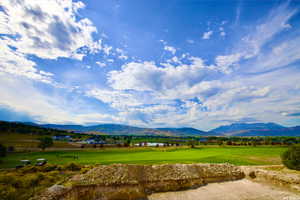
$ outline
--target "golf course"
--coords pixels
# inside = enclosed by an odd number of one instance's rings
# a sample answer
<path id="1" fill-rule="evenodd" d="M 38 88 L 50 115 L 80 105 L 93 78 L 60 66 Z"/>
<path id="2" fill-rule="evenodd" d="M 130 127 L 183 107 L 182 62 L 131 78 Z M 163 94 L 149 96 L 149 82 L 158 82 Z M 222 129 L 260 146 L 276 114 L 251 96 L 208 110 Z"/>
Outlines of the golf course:
<path id="1" fill-rule="evenodd" d="M 280 155 L 288 148 L 283 146 L 257 146 L 259 147 L 239 146 L 235 147 L 229 146 L 206 146 L 196 146 L 195 148 L 185 147 L 161 147 L 157 148 L 143 147 L 118 148 L 88 149 L 62 150 L 50 150 L 34 152 L 16 152 L 10 153 L 5 157 L 0 165 L 0 168 L 13 168 L 20 163 L 20 160 L 29 160 L 33 163 L 38 159 L 43 158 L 47 159 L 50 164 L 64 164 L 74 162 L 72 163 L 85 164 L 111 164 L 115 163 L 132 164 L 151 164 L 174 163 L 228 163 L 236 165 L 262 165 L 281 164 Z"/>

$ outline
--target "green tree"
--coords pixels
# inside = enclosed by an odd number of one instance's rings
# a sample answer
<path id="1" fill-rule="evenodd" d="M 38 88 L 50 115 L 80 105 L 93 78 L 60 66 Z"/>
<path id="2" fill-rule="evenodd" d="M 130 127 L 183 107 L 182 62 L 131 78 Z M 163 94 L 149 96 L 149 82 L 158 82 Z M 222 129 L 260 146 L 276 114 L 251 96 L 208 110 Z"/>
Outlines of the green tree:
<path id="1" fill-rule="evenodd" d="M 196 142 L 194 140 L 190 140 L 189 142 L 188 140 L 188 144 L 191 148 L 195 148 Z"/>
<path id="2" fill-rule="evenodd" d="M 44 151 L 46 148 L 53 146 L 53 139 L 50 137 L 44 137 L 39 139 L 40 142 L 38 146 L 40 148 Z"/>
<path id="3" fill-rule="evenodd" d="M 296 170 L 300 170 L 300 146 L 298 145 L 292 145 L 288 150 L 283 153 L 281 157 L 282 157 L 282 162 L 287 168 Z"/>

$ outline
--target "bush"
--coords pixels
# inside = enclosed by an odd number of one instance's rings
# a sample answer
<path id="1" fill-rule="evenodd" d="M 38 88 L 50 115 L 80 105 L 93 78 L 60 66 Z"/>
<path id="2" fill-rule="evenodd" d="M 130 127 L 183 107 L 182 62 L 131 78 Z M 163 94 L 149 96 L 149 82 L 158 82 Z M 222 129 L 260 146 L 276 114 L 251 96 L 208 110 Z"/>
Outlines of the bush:
<path id="1" fill-rule="evenodd" d="M 53 146 L 53 139 L 50 137 L 45 137 L 38 139 L 40 140 L 40 144 L 39 142 L 38 147 L 42 149 L 43 150 L 44 150 L 49 147 Z"/>
<path id="2" fill-rule="evenodd" d="M 282 154 L 282 162 L 287 168 L 296 170 L 300 170 L 300 146 L 298 145 L 293 145 L 295 146 L 291 146 L 287 151 Z"/>
<path id="3" fill-rule="evenodd" d="M 9 185 L 6 185 L 0 184 L 0 194 L 1 200 L 14 200 L 18 199 L 18 195 L 16 193 L 16 189 L 13 187 Z"/>
<path id="4" fill-rule="evenodd" d="M 65 167 L 66 170 L 74 171 L 78 171 L 81 170 L 81 166 L 77 164 L 73 163 L 69 163 L 71 164 L 67 164 Z"/>
<path id="5" fill-rule="evenodd" d="M 39 169 L 43 172 L 48 172 L 58 170 L 58 166 L 56 165 L 47 164 L 43 166 Z"/>
<path id="6" fill-rule="evenodd" d="M 45 177 L 43 175 L 38 173 L 39 174 L 30 174 L 26 175 L 19 179 L 22 184 L 22 187 L 25 188 L 32 188 L 38 186 L 39 182 Z"/>
<path id="7" fill-rule="evenodd" d="M 7 150 L 5 146 L 1 144 L 0 145 L 0 157 L 5 157 L 7 152 Z"/>

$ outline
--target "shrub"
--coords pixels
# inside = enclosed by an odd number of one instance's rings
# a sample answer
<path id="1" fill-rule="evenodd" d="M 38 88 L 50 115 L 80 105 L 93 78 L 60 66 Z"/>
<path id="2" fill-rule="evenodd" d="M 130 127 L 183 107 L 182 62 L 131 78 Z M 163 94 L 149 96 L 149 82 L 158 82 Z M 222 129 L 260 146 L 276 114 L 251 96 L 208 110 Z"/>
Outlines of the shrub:
<path id="1" fill-rule="evenodd" d="M 282 157 L 282 162 L 287 168 L 296 170 L 300 170 L 300 147 L 299 145 L 295 145 L 290 147 L 289 148 L 286 152 L 283 153 L 281 157 Z"/>
<path id="2" fill-rule="evenodd" d="M 14 176 L 8 176 L 5 174 L 1 174 L 0 177 L 0 184 L 7 185 L 14 185 L 12 186 L 17 187 L 18 185 L 18 181 L 16 177 Z"/>
<path id="3" fill-rule="evenodd" d="M 27 166 L 26 166 L 20 169 L 20 173 L 21 172 L 24 174 L 30 173 L 34 173 L 39 171 L 39 168 L 35 166 L 29 166 L 31 165 Z"/>
<path id="4" fill-rule="evenodd" d="M 49 147 L 53 146 L 53 139 L 50 137 L 44 137 L 39 139 L 40 141 L 40 142 L 38 146 L 40 148 L 43 150 L 44 150 Z"/>
<path id="5" fill-rule="evenodd" d="M 58 166 L 57 165 L 47 164 L 43 166 L 39 169 L 43 172 L 48 172 L 53 171 L 58 169 Z"/>
<path id="6" fill-rule="evenodd" d="M 69 163 L 71 164 L 67 164 L 65 167 L 66 170 L 75 171 L 79 171 L 81 168 L 81 166 L 77 164 L 73 163 Z"/>
<path id="7" fill-rule="evenodd" d="M 0 194 L 1 200 L 14 200 L 18 199 L 18 194 L 17 196 L 16 190 L 15 188 L 9 185 L 4 185 L 0 184 Z"/>
<path id="8" fill-rule="evenodd" d="M 7 152 L 7 150 L 5 146 L 1 144 L 0 145 L 0 157 L 5 157 Z"/>
<path id="9" fill-rule="evenodd" d="M 29 174 L 27 175 L 26 175 L 20 179 L 23 188 L 32 188 L 37 186 L 40 180 L 42 180 L 44 178 L 43 175 L 39 174 Z"/>

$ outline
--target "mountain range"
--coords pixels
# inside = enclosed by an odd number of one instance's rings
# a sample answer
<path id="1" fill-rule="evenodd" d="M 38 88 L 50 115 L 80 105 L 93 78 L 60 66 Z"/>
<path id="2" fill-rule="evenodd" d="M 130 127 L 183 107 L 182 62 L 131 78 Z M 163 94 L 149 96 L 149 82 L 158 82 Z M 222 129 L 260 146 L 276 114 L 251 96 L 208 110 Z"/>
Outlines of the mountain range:
<path id="1" fill-rule="evenodd" d="M 44 124 L 39 126 L 46 128 L 58 129 L 63 130 L 68 130 L 78 132 L 98 132 L 107 134 L 112 135 L 155 135 L 176 136 L 185 136 L 208 135 L 207 132 L 192 128 L 144 128 L 138 127 L 119 124 L 103 124 L 90 126 L 74 125 L 66 125 L 48 124 Z"/>
<path id="2" fill-rule="evenodd" d="M 212 130 L 208 131 L 204 131 L 193 128 L 188 127 L 178 128 L 144 128 L 138 127 L 119 124 L 102 124 L 90 126 L 74 125 L 43 124 L 42 125 L 34 124 L 45 128 L 49 128 L 79 132 L 98 132 L 111 135 L 154 135 L 177 136 L 300 136 L 300 126 L 290 127 L 285 127 L 275 123 L 233 123 L 233 124 L 221 126 Z"/>

